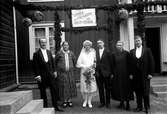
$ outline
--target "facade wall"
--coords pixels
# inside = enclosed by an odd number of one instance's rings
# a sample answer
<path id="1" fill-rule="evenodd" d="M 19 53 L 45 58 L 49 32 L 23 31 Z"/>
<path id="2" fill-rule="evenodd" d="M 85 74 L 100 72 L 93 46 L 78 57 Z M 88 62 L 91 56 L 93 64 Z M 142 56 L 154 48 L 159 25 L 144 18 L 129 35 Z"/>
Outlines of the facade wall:
<path id="1" fill-rule="evenodd" d="M 0 89 L 1 89 L 5 87 L 9 86 L 15 83 L 16 83 L 16 71 L 15 54 L 15 43 L 14 32 L 13 9 L 12 4 L 12 0 L 0 0 Z"/>
<path id="2" fill-rule="evenodd" d="M 69 41 L 70 47 L 70 49 L 76 54 L 77 58 L 79 54 L 82 47 L 82 42 L 87 39 L 91 40 L 93 43 L 94 47 L 96 47 L 96 41 L 99 39 L 104 39 L 107 48 L 113 48 L 116 40 L 119 39 L 119 26 L 115 23 L 115 19 L 116 20 L 114 16 L 115 15 L 112 11 L 112 17 L 113 21 L 112 24 L 113 24 L 112 29 L 113 29 L 112 33 L 102 30 L 97 31 L 95 30 L 91 30 L 77 33 L 73 32 L 66 32 L 65 35 L 65 40 Z M 33 79 L 32 65 L 32 61 L 30 60 L 29 49 L 29 38 L 28 27 L 25 27 L 22 23 L 23 16 L 17 10 L 17 26 L 18 44 L 19 64 L 18 63 L 19 69 L 19 77 L 21 82 L 24 81 L 29 81 Z M 54 7 L 59 6 L 65 6 L 63 5 L 70 7 L 71 6 L 80 7 L 78 6 L 85 7 L 89 7 L 105 5 L 109 5 L 116 4 L 116 0 L 68 0 L 63 0 L 65 1 L 55 2 L 51 2 L 45 3 L 47 2 L 36 3 L 36 2 L 31 4 L 39 5 L 43 5 L 54 6 Z M 108 12 L 103 10 L 99 10 L 98 12 L 97 10 L 97 25 L 99 26 L 103 26 L 108 24 Z M 71 26 L 71 20 L 68 12 L 62 11 L 58 11 L 59 15 L 62 22 L 64 22 L 65 27 L 70 28 Z M 44 19 L 42 23 L 49 22 L 54 22 L 54 11 L 43 11 L 44 17 Z M 21 0 L 21 4 L 30 4 L 25 0 Z M 32 11 L 28 12 L 31 13 Z"/>
<path id="3" fill-rule="evenodd" d="M 87 39 L 92 41 L 93 42 L 93 46 L 96 47 L 96 41 L 99 39 L 103 39 L 105 43 L 107 48 L 109 48 L 113 47 L 113 43 L 112 45 L 114 39 L 119 39 L 119 34 L 118 29 L 120 28 L 116 25 L 114 15 L 112 12 L 113 20 L 112 33 L 106 32 L 108 31 L 100 30 L 98 31 L 94 30 L 86 31 L 78 33 L 72 32 L 66 32 L 66 40 L 70 42 L 72 47 L 70 48 L 76 53 L 77 57 L 82 47 L 82 42 Z M 98 6 L 102 5 L 113 4 L 114 2 L 113 0 L 111 4 L 111 1 L 107 0 L 93 0 L 95 1 L 87 0 L 80 0 L 80 3 L 75 0 L 68 0 L 70 1 L 64 3 L 69 4 L 71 4 L 68 6 L 79 6 L 77 5 L 82 4 L 84 6 L 92 6 L 96 5 Z M 108 24 L 108 12 L 103 10 L 100 10 L 96 11 L 97 22 L 97 26 L 104 26 Z M 66 12 L 65 15 L 65 27 L 69 28 L 71 26 L 71 22 L 70 18 Z"/>

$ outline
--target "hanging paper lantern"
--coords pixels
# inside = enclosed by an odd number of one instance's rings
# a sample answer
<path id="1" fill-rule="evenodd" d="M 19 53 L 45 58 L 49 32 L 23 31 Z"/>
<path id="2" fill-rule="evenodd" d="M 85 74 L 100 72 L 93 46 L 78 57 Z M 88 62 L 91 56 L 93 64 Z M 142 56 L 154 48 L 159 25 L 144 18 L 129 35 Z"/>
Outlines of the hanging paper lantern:
<path id="1" fill-rule="evenodd" d="M 129 17 L 128 12 L 126 9 L 122 9 L 120 10 L 119 11 L 119 17 L 121 20 L 125 20 L 128 19 L 128 15 Z"/>
<path id="2" fill-rule="evenodd" d="M 24 18 L 22 21 L 24 25 L 28 27 L 29 26 L 32 24 L 32 20 L 29 18 Z"/>
<path id="3" fill-rule="evenodd" d="M 35 11 L 33 17 L 34 15 L 34 21 L 38 21 L 38 22 L 43 20 L 44 16 L 44 14 L 43 13 L 39 11 Z"/>

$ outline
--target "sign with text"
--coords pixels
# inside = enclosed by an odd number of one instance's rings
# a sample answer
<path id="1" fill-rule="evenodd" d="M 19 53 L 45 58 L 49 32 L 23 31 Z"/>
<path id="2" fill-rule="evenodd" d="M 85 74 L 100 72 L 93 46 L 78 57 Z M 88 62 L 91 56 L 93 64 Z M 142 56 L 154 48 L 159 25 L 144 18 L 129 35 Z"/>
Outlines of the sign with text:
<path id="1" fill-rule="evenodd" d="M 92 9 L 82 9 L 72 10 L 72 27 L 81 27 L 92 26 L 96 26 L 96 19 L 95 8 L 90 8 Z"/>

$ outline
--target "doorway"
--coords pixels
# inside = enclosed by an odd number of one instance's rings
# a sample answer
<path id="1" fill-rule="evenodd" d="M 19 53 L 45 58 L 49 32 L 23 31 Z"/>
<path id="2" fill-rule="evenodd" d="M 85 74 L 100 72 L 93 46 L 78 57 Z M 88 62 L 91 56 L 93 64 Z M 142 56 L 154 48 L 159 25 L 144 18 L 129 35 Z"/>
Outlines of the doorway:
<path id="1" fill-rule="evenodd" d="M 160 27 L 154 27 L 152 28 L 146 28 L 145 37 L 147 48 L 148 46 L 151 50 L 152 51 L 155 62 L 155 73 L 159 73 L 161 72 L 160 63 Z"/>

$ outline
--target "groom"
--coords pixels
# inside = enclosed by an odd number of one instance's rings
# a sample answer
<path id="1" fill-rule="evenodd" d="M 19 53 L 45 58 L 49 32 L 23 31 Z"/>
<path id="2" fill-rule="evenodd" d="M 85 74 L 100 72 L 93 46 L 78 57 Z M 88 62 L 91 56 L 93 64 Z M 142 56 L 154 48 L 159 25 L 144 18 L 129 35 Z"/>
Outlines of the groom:
<path id="1" fill-rule="evenodd" d="M 110 108 L 110 81 L 111 79 L 110 75 L 111 77 L 110 69 L 111 69 L 110 65 L 111 65 L 109 61 L 110 59 L 110 54 L 108 50 L 104 47 L 104 41 L 100 40 L 98 40 L 97 43 L 98 50 L 95 52 L 97 52 L 96 57 L 96 79 L 97 85 L 99 89 L 99 93 L 100 101 L 101 105 L 100 103 L 99 108 L 106 106 L 108 108 Z"/>

